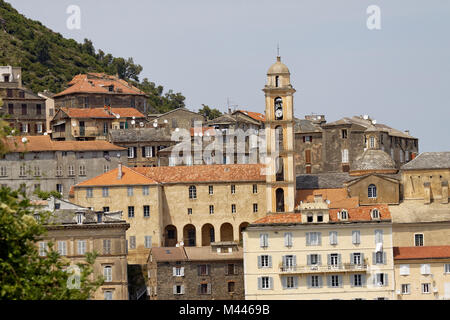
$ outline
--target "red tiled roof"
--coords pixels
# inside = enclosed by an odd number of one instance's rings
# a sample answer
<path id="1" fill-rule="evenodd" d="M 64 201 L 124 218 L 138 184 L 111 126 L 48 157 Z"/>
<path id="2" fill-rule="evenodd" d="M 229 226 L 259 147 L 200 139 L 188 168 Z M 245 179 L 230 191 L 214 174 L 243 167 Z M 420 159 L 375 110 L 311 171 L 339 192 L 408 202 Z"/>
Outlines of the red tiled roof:
<path id="1" fill-rule="evenodd" d="M 197 135 L 200 133 L 204 136 L 208 134 L 211 136 L 214 136 L 216 132 L 214 128 L 210 127 L 202 127 L 200 128 L 190 128 L 190 133 L 191 137 L 195 136 L 195 134 Z"/>
<path id="2" fill-rule="evenodd" d="M 125 148 L 117 146 L 106 141 L 54 141 L 50 139 L 50 136 L 34 136 L 18 137 L 20 136 L 9 137 L 4 139 L 8 152 L 28 152 L 51 151 L 119 151 L 125 150 Z M 26 143 L 21 142 L 25 137 Z"/>
<path id="3" fill-rule="evenodd" d="M 238 111 L 245 114 L 254 119 L 258 121 L 260 121 L 264 122 L 265 120 L 265 115 L 261 113 L 254 112 L 242 110 L 236 110 Z"/>
<path id="4" fill-rule="evenodd" d="M 79 93 L 89 93 L 124 94 L 141 95 L 145 95 L 145 93 L 137 88 L 133 86 L 125 81 L 114 76 L 108 75 L 101 73 L 90 73 L 86 74 L 81 74 L 77 75 L 68 83 L 69 87 L 61 92 L 55 95 L 54 97 L 58 97 L 70 94 Z M 114 85 L 114 91 L 112 92 L 109 91 L 109 86 Z"/>
<path id="5" fill-rule="evenodd" d="M 157 182 L 152 179 L 141 174 L 137 172 L 132 169 L 122 165 L 122 175 L 121 179 L 118 179 L 118 168 L 112 170 L 93 178 L 80 183 L 75 186 L 76 187 L 101 186 L 106 186 L 129 185 L 145 185 L 156 184 Z"/>
<path id="6" fill-rule="evenodd" d="M 206 165 L 184 166 L 160 167 L 137 167 L 132 169 L 155 180 L 164 183 L 179 183 L 202 182 L 224 182 L 233 181 L 237 182 L 242 181 L 265 181 L 266 177 L 262 173 L 263 164 L 231 164 L 227 165 Z"/>
<path id="7" fill-rule="evenodd" d="M 380 214 L 380 220 L 382 221 L 391 220 L 391 215 L 389 209 L 387 205 L 380 205 L 376 206 L 363 206 L 355 208 L 329 209 L 329 220 L 332 222 L 339 222 L 337 216 L 337 212 L 343 209 L 347 210 L 348 214 L 348 218 L 345 222 L 353 222 L 372 221 L 371 217 L 371 213 L 372 209 L 378 209 Z M 253 222 L 252 224 L 274 224 L 297 223 L 302 223 L 301 213 L 296 213 L 294 214 L 271 214 Z"/>
<path id="8" fill-rule="evenodd" d="M 145 115 L 138 111 L 137 109 L 129 107 L 130 108 L 113 108 L 109 109 L 115 114 L 119 114 L 121 118 L 133 118 L 131 117 L 140 118 L 145 118 Z"/>
<path id="9" fill-rule="evenodd" d="M 450 258 L 450 246 L 423 246 L 421 247 L 394 247 L 393 250 L 395 260 L 410 259 L 422 259 L 445 258 Z"/>
<path id="10" fill-rule="evenodd" d="M 107 109 L 103 108 L 64 108 L 64 107 L 60 110 L 67 114 L 70 118 L 103 118 L 114 119 L 115 117 L 111 114 L 109 113 Z"/>

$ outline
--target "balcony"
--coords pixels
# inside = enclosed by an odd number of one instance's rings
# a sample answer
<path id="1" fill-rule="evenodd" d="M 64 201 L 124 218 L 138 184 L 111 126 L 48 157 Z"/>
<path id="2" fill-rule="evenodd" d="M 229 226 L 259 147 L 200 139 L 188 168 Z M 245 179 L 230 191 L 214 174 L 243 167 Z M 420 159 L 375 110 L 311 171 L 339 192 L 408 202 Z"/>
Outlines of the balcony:
<path id="1" fill-rule="evenodd" d="M 368 268 L 368 264 L 357 264 L 343 263 L 345 264 L 331 265 L 312 265 L 290 266 L 283 266 L 281 265 L 279 269 L 281 274 L 304 274 L 327 273 L 334 273 L 357 272 L 367 272 Z"/>

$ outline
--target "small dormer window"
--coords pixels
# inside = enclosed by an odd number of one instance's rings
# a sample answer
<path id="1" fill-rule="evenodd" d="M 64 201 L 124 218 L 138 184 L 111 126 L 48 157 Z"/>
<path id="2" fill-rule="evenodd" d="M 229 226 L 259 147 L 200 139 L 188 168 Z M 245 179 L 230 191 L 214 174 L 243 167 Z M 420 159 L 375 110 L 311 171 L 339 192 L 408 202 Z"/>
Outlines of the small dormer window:
<path id="1" fill-rule="evenodd" d="M 77 221 L 77 224 L 82 224 L 82 214 L 81 213 L 77 213 L 76 217 Z"/>
<path id="2" fill-rule="evenodd" d="M 375 137 L 371 136 L 369 140 L 369 146 L 371 149 L 375 148 Z"/>
<path id="3" fill-rule="evenodd" d="M 373 219 L 375 220 L 380 219 L 380 214 L 378 209 L 373 209 L 371 213 L 372 220 Z"/>
<path id="4" fill-rule="evenodd" d="M 323 214 L 318 214 L 317 217 L 317 222 L 323 222 Z"/>
<path id="5" fill-rule="evenodd" d="M 340 220 L 348 220 L 348 212 L 346 210 L 342 210 L 340 213 Z"/>
<path id="6" fill-rule="evenodd" d="M 307 216 L 307 222 L 313 222 L 313 214 L 312 213 L 308 213 Z"/>

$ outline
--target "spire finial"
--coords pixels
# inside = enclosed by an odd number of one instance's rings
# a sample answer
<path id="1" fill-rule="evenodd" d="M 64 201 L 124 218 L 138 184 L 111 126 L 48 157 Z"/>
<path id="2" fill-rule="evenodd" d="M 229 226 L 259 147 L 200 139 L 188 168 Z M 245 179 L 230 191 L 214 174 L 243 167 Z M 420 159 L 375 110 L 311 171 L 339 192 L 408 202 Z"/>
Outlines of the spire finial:
<path id="1" fill-rule="evenodd" d="M 279 41 L 277 44 L 277 57 L 280 57 L 280 55 L 279 48 L 280 50 L 279 45 Z"/>

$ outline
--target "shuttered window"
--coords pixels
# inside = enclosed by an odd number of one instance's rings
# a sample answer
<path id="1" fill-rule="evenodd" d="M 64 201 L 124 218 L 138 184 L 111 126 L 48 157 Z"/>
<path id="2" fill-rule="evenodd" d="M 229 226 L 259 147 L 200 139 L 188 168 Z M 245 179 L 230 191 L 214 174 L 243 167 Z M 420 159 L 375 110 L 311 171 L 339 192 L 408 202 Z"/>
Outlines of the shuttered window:
<path id="1" fill-rule="evenodd" d="M 103 253 L 106 254 L 111 254 L 111 240 L 107 239 L 108 240 L 103 240 Z"/>
<path id="2" fill-rule="evenodd" d="M 400 266 L 400 275 L 409 275 L 410 273 L 410 268 L 409 264 L 403 264 L 401 265 Z"/>
<path id="3" fill-rule="evenodd" d="M 264 248 L 267 247 L 268 247 L 268 234 L 260 234 L 260 247 Z"/>
<path id="4" fill-rule="evenodd" d="M 305 163 L 307 164 L 311 164 L 311 150 L 305 150 Z"/>
<path id="5" fill-rule="evenodd" d="M 352 232 L 352 243 L 355 244 L 360 244 L 360 232 L 359 230 L 355 230 L 353 231 Z"/>
<path id="6" fill-rule="evenodd" d="M 78 240 L 77 245 L 77 251 L 79 255 L 84 255 L 86 252 L 86 240 Z"/>
<path id="7" fill-rule="evenodd" d="M 62 256 L 66 256 L 67 254 L 67 245 L 66 241 L 58 241 L 58 253 Z"/>
<path id="8" fill-rule="evenodd" d="M 293 243 L 293 237 L 291 232 L 287 232 L 286 234 L 285 232 L 284 238 L 285 246 L 288 247 L 292 247 Z"/>
<path id="9" fill-rule="evenodd" d="M 105 282 L 111 282 L 112 280 L 112 266 L 105 266 L 104 269 L 104 274 Z"/>

